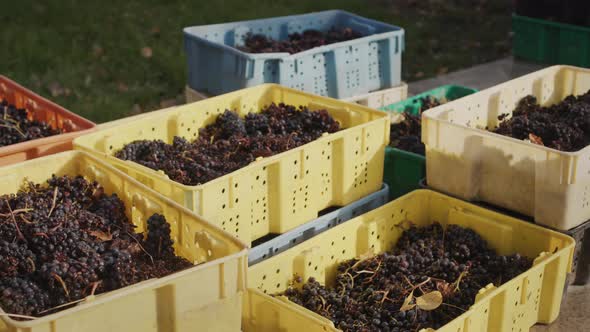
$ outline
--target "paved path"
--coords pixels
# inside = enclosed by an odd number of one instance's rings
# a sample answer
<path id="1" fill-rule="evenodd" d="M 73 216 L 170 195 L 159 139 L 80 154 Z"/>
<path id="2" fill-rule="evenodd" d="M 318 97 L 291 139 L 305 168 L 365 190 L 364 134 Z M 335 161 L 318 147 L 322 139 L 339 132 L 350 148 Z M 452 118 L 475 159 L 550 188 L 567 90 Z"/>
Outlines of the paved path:
<path id="1" fill-rule="evenodd" d="M 567 296 L 562 305 L 558 319 L 552 325 L 536 325 L 529 331 L 534 332 L 575 332 L 590 331 L 590 285 L 585 286 L 570 286 Z"/>
<path id="2" fill-rule="evenodd" d="M 544 67 L 543 65 L 531 64 L 520 61 L 516 61 L 511 57 L 503 59 L 462 70 L 450 73 L 433 78 L 409 83 L 409 93 L 413 95 L 422 92 L 444 85 L 449 84 L 461 85 L 481 90 L 540 69 Z"/>

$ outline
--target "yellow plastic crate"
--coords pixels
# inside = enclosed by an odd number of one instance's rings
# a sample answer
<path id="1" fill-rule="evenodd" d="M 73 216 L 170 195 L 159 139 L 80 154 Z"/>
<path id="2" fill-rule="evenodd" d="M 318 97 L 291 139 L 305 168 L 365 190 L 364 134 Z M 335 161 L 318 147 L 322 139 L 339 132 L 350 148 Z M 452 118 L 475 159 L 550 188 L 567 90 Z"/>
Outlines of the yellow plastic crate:
<path id="1" fill-rule="evenodd" d="M 557 318 L 567 273 L 571 270 L 574 240 L 569 236 L 489 210 L 428 190 L 418 190 L 320 234 L 286 251 L 248 268 L 248 295 L 245 302 L 242 327 L 244 331 L 300 331 L 303 325 L 306 331 L 337 331 L 331 321 L 289 301 L 286 297 L 272 297 L 268 295 L 283 292 L 293 281 L 295 275 L 305 280 L 312 276 L 325 285 L 334 281 L 338 263 L 366 254 L 371 249 L 378 253 L 391 249 L 400 236 L 403 230 L 395 225 L 410 221 L 419 226 L 426 226 L 436 221 L 443 225 L 454 224 L 472 228 L 484 237 L 493 248 L 503 255 L 517 252 L 530 257 L 537 257 L 530 269 L 499 287 L 489 285 L 479 291 L 472 308 L 443 327 L 438 331 L 526 331 L 536 323 L 551 323 Z"/>
<path id="2" fill-rule="evenodd" d="M 553 66 L 476 93 L 431 109 L 423 113 L 422 130 L 422 139 L 426 146 L 427 183 L 435 189 L 468 200 L 480 200 L 534 217 L 535 222 L 561 230 L 569 230 L 590 218 L 590 146 L 576 152 L 564 152 L 489 132 L 485 128 L 494 128 L 499 124 L 498 116 L 505 113 L 512 114 L 519 100 L 528 95 L 534 95 L 542 105 L 555 104 L 571 94 L 578 95 L 590 90 L 590 70 L 568 66 Z"/>
<path id="3" fill-rule="evenodd" d="M 99 181 L 107 193 L 115 193 L 124 201 L 129 218 L 137 227 L 138 232 L 145 232 L 147 218 L 155 213 L 162 213 L 171 225 L 176 254 L 200 265 L 159 279 L 152 279 L 114 291 L 90 297 L 75 307 L 29 321 L 17 321 L 1 315 L 0 330 L 15 332 L 113 331 L 144 332 L 195 331 L 195 326 L 204 331 L 238 331 L 240 327 L 247 261 L 247 249 L 246 245 L 181 206 L 151 190 L 112 167 L 83 152 L 70 151 L 0 168 L 0 195 L 17 192 L 26 181 L 43 183 L 53 175 L 83 175 L 86 179 Z"/>
<path id="4" fill-rule="evenodd" d="M 382 184 L 384 149 L 389 140 L 389 119 L 387 114 L 370 108 L 325 97 L 321 97 L 272 84 L 265 84 L 139 117 L 132 121 L 121 120 L 118 124 L 103 127 L 93 134 L 81 137 L 74 142 L 75 149 L 84 150 L 100 157 L 162 194 L 178 202 L 248 243 L 270 233 L 283 233 L 317 217 L 319 211 L 334 205 L 343 206 L 380 189 Z M 266 158 L 262 158 L 239 170 L 198 186 L 188 186 L 172 181 L 164 174 L 130 161 L 124 161 L 114 157 L 113 153 L 131 141 L 139 139 L 161 139 L 170 143 L 175 135 L 193 139 L 198 135 L 198 129 L 213 122 L 217 115 L 228 109 L 236 110 L 242 115 L 259 110 L 272 102 L 307 106 L 312 110 L 327 109 L 346 129 L 322 137 L 303 146 Z"/>

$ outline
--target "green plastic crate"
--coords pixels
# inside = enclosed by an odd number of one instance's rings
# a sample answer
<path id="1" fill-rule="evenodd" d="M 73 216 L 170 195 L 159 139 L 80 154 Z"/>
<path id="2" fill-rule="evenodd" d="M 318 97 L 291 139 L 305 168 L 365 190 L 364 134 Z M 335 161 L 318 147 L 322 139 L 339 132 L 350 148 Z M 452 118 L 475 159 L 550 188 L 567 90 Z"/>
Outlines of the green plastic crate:
<path id="1" fill-rule="evenodd" d="M 385 151 L 384 170 L 383 181 L 387 183 L 390 189 L 390 199 L 394 199 L 414 190 L 419 188 L 419 183 L 426 175 L 426 160 L 424 156 L 415 153 L 409 152 L 388 146 Z M 405 100 L 382 107 L 380 110 L 391 112 L 407 112 L 416 115 L 418 114 L 422 105 L 422 98 L 429 96 L 439 99 L 444 98 L 448 100 L 455 100 L 473 93 L 478 90 L 455 85 L 445 85 L 414 96 Z"/>
<path id="2" fill-rule="evenodd" d="M 513 14 L 512 21 L 514 35 L 513 46 L 513 53 L 516 57 L 531 61 L 549 64 L 562 64 L 573 65 L 583 67 L 590 67 L 590 28 L 586 27 L 554 22 L 546 20 L 527 17 Z"/>

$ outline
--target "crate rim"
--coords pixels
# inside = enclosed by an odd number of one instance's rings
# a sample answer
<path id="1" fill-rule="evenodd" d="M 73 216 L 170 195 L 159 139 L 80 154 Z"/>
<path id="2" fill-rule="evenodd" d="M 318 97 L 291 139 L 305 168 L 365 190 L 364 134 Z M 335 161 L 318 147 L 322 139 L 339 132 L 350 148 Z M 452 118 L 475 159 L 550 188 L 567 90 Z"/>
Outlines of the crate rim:
<path id="1" fill-rule="evenodd" d="M 590 152 L 590 145 L 587 146 L 577 151 L 568 152 L 531 143 L 511 137 L 502 135 L 486 130 L 467 126 L 455 123 L 438 117 L 440 111 L 453 101 L 448 103 L 434 107 L 422 113 L 422 119 L 426 118 L 445 123 L 445 124 L 455 128 L 467 129 L 475 132 L 479 134 L 489 135 L 490 138 L 492 138 L 518 144 L 522 146 L 533 146 L 534 149 L 538 149 L 546 152 L 555 153 L 565 157 L 578 157 L 583 154 Z M 571 69 L 586 72 L 590 75 L 590 68 L 586 68 L 567 65 L 552 65 L 541 70 L 524 75 L 510 80 L 483 90 L 480 90 L 470 95 L 460 98 L 473 98 L 480 93 L 485 93 L 490 92 L 493 90 L 499 90 L 518 80 L 536 76 L 543 72 L 547 72 L 555 70 Z"/>
<path id="2" fill-rule="evenodd" d="M 408 157 L 417 158 L 422 159 L 420 160 L 425 160 L 425 156 L 412 152 L 404 150 L 388 145 L 386 147 L 386 152 L 389 151 L 391 151 L 399 153 Z"/>
<path id="3" fill-rule="evenodd" d="M 236 170 L 204 183 L 196 185 L 188 185 L 172 180 L 162 171 L 149 168 L 133 161 L 120 159 L 111 154 L 104 152 L 97 152 L 109 160 L 133 165 L 145 172 L 149 172 L 155 177 L 170 181 L 176 186 L 185 190 L 197 190 L 206 185 L 224 181 L 233 176 L 237 172 L 246 170 L 257 165 L 265 166 L 273 162 L 278 159 L 281 159 L 283 154 L 290 153 L 294 153 L 302 150 L 309 144 L 313 142 L 321 142 L 331 140 L 334 138 L 345 135 L 343 132 L 349 128 L 345 128 L 337 132 L 325 134 L 313 141 L 295 148 L 265 158 L 261 156 L 249 164 Z M 219 95 L 192 103 L 156 111 L 141 117 L 141 121 L 154 117 L 161 117 L 165 115 L 160 111 L 170 110 L 174 110 L 187 105 L 196 105 L 203 102 L 208 102 L 213 99 L 217 98 L 221 99 L 230 94 L 237 94 L 244 90 L 273 89 L 280 89 L 295 93 L 314 96 L 322 98 L 328 98 L 339 103 L 344 107 L 354 106 L 356 108 L 360 107 L 365 111 L 378 115 L 380 118 L 387 117 L 387 113 L 361 105 L 346 102 L 328 97 L 318 96 L 314 94 L 290 88 L 274 83 L 266 83 L 255 86 Z M 367 127 L 377 119 L 368 121 L 350 128 L 360 128 Z M 109 127 L 105 127 L 104 130 L 110 130 L 118 127 L 125 126 L 126 122 Z M 102 132 L 100 129 L 88 135 L 98 135 Z M 76 141 L 85 136 L 75 138 L 73 143 L 76 147 Z"/>
<path id="4" fill-rule="evenodd" d="M 572 30 L 576 30 L 580 32 L 590 32 L 590 27 L 586 27 L 573 24 L 559 22 L 536 18 L 523 15 L 519 15 L 515 13 L 512 13 L 512 19 L 518 19 L 528 21 L 532 23 L 535 23 L 547 25 L 557 28 L 566 28 Z"/>
<path id="5" fill-rule="evenodd" d="M 14 144 L 4 146 L 0 148 L 0 156 L 2 156 L 20 152 L 34 148 L 49 143 L 52 141 L 56 140 L 60 142 L 66 140 L 74 138 L 78 136 L 89 132 L 97 127 L 97 124 L 77 114 L 54 102 L 27 88 L 6 76 L 0 74 L 0 82 L 5 81 L 29 94 L 34 95 L 39 101 L 57 109 L 64 113 L 69 117 L 74 118 L 83 123 L 83 127 L 79 130 L 35 139 Z"/>
<path id="6" fill-rule="evenodd" d="M 401 110 L 387 109 L 394 105 L 404 103 L 413 102 L 418 99 L 423 97 L 432 95 L 436 90 L 446 89 L 448 91 L 452 89 L 459 89 L 471 91 L 471 92 L 461 97 L 452 100 L 447 102 L 451 102 L 468 96 L 476 93 L 480 91 L 480 90 L 462 85 L 452 84 L 445 84 L 422 92 L 418 94 L 411 96 L 397 102 L 377 108 L 380 110 L 389 113 L 396 113 L 401 114 L 406 112 L 406 110 Z M 428 110 L 426 110 L 421 113 L 424 113 Z"/>
<path id="7" fill-rule="evenodd" d="M 456 88 L 473 91 L 472 94 L 479 92 L 480 90 L 462 85 L 454 84 L 443 84 L 445 85 L 438 86 L 434 88 L 430 89 L 414 95 L 407 98 L 398 102 L 385 106 L 384 106 L 379 109 L 388 112 L 395 112 L 399 113 L 405 111 L 399 111 L 384 109 L 395 104 L 405 102 L 422 97 L 431 95 L 436 90 L 443 89 L 447 89 L 447 90 L 451 89 Z M 468 95 L 462 97 L 452 100 L 452 101 L 468 96 Z"/>
<path id="8" fill-rule="evenodd" d="M 388 34 L 400 36 L 404 36 L 406 32 L 404 28 L 358 15 L 341 9 L 329 9 L 331 10 L 317 11 L 291 15 L 267 17 L 248 20 L 237 21 L 194 26 L 184 27 L 183 32 L 185 38 L 196 40 L 222 49 L 241 56 L 253 59 L 263 59 L 284 61 L 297 60 L 300 56 L 305 56 L 309 54 L 330 51 L 336 45 L 343 47 L 349 46 L 355 44 L 359 41 L 363 41 L 370 42 L 377 39 L 381 39 L 383 34 Z M 324 13 L 345 14 L 357 18 L 361 18 L 391 28 L 395 30 L 366 36 L 346 41 L 316 47 L 300 52 L 292 54 L 285 52 L 255 53 L 249 53 L 223 43 L 213 42 L 195 35 L 194 31 L 204 27 L 209 27 L 227 24 L 235 24 L 279 18 L 288 18 L 293 19 L 304 16 Z M 401 49 L 403 52 L 404 46 L 402 41 Z"/>
<path id="9" fill-rule="evenodd" d="M 125 177 L 127 181 L 142 187 L 146 191 L 153 195 L 157 195 L 162 200 L 169 204 L 173 205 L 182 212 L 193 215 L 221 234 L 229 241 L 242 248 L 241 250 L 233 254 L 211 261 L 200 264 L 194 265 L 190 268 L 177 272 L 161 278 L 154 278 L 104 293 L 87 297 L 82 301 L 67 309 L 26 321 L 18 321 L 7 315 L 1 318 L 17 328 L 31 328 L 36 324 L 52 321 L 79 311 L 91 306 L 102 304 L 111 300 L 137 292 L 141 288 L 146 285 L 154 286 L 170 280 L 180 278 L 192 272 L 197 269 L 204 269 L 214 265 L 243 257 L 247 260 L 249 246 L 216 225 L 207 221 L 200 216 L 163 195 L 140 183 L 140 182 L 107 163 L 100 160 L 94 156 L 83 151 L 70 150 L 51 155 L 29 160 L 23 162 L 2 167 L 3 169 L 15 168 L 27 163 L 36 163 L 41 162 L 46 158 L 53 158 L 68 155 L 74 158 L 81 156 L 88 158 L 113 172 Z M 0 307 L 0 313 L 6 313 L 1 306 Z"/>
<path id="10" fill-rule="evenodd" d="M 558 251 L 562 251 L 571 247 L 572 249 L 575 245 L 575 240 L 569 235 L 555 230 L 551 228 L 545 227 L 535 223 L 528 222 L 524 220 L 490 209 L 480 206 L 471 202 L 462 200 L 458 198 L 430 189 L 417 189 L 411 192 L 410 192 L 371 211 L 366 213 L 370 213 L 381 209 L 385 209 L 394 201 L 423 193 L 426 193 L 437 198 L 446 198 L 464 203 L 468 208 L 478 210 L 484 210 L 490 213 L 495 217 L 502 217 L 502 219 L 511 219 L 511 221 L 521 223 L 527 225 L 526 227 L 530 227 L 536 229 L 550 232 L 563 240 L 571 240 L 570 243 Z M 296 245 L 282 252 L 282 253 L 286 253 L 297 248 L 301 243 Z M 573 257 L 569 257 L 569 261 L 568 266 L 571 271 L 571 268 Z M 336 229 L 346 223 L 342 223 L 331 228 L 330 230 Z M 362 216 L 361 215 L 349 220 L 348 223 Z M 454 207 L 463 211 L 465 209 L 461 207 Z M 274 256 L 268 259 L 276 258 Z M 533 259 L 534 261 L 538 256 Z M 551 253 L 552 256 L 555 253 Z"/>

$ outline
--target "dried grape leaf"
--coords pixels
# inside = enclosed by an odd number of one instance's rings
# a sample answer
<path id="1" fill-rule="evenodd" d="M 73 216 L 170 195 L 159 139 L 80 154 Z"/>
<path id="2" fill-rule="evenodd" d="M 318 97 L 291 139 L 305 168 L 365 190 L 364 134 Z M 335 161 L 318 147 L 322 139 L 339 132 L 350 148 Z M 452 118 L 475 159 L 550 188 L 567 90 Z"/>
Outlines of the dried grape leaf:
<path id="1" fill-rule="evenodd" d="M 400 309 L 400 311 L 407 311 L 412 309 L 417 305 L 413 303 L 412 303 L 414 299 L 413 292 L 413 290 L 406 298 L 403 303 Z"/>
<path id="2" fill-rule="evenodd" d="M 433 291 L 416 298 L 416 304 L 418 308 L 422 310 L 429 311 L 437 309 L 441 305 L 443 301 L 443 297 L 441 291 Z"/>
<path id="3" fill-rule="evenodd" d="M 90 231 L 89 234 L 103 241 L 110 241 L 114 238 L 113 237 L 111 233 L 106 233 L 99 230 L 92 230 L 94 231 Z"/>
<path id="4" fill-rule="evenodd" d="M 539 145 L 544 146 L 544 144 L 541 138 L 542 137 L 537 136 L 532 133 L 529 133 L 529 141 L 535 144 Z"/>

